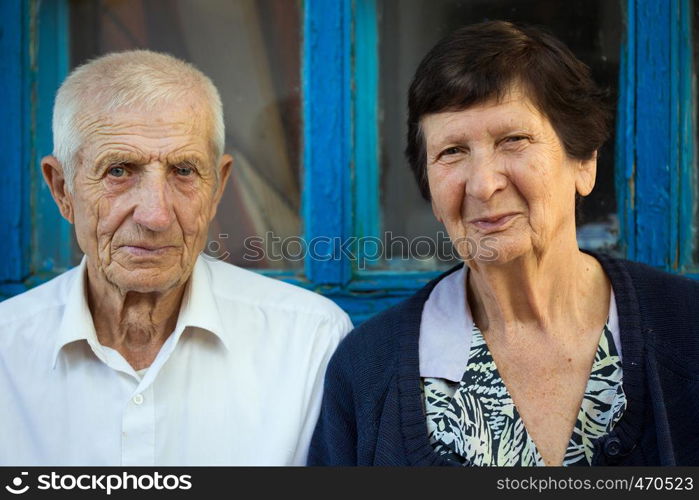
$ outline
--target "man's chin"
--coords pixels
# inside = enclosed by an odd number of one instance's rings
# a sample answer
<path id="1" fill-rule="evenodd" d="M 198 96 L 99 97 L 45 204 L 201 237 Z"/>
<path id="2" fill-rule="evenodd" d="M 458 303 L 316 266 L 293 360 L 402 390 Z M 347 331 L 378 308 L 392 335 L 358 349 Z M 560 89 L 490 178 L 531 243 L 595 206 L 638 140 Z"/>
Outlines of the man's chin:
<path id="1" fill-rule="evenodd" d="M 146 269 L 130 271 L 121 270 L 107 279 L 124 292 L 147 293 L 163 293 L 173 289 L 187 281 L 187 277 L 183 277 L 183 273 L 176 273 L 171 269 L 166 270 L 158 269 Z"/>

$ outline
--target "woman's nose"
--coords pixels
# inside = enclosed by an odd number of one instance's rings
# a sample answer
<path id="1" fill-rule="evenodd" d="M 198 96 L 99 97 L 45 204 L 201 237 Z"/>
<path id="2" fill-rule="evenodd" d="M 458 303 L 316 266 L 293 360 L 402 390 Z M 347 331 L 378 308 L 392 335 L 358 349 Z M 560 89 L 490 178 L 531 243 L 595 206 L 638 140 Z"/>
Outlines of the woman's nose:
<path id="1" fill-rule="evenodd" d="M 474 154 L 469 162 L 465 167 L 465 190 L 467 195 L 483 202 L 487 201 L 497 192 L 505 188 L 507 184 L 507 178 L 500 163 L 501 161 L 491 153 L 484 153 L 482 154 Z"/>

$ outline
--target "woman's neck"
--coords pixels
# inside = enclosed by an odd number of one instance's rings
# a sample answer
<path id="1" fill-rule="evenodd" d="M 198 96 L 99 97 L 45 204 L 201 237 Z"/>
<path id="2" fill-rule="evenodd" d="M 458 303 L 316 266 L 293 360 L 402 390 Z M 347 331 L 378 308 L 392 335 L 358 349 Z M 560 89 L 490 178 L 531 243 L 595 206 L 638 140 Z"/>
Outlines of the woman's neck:
<path id="1" fill-rule="evenodd" d="M 475 321 L 482 331 L 496 332 L 507 336 L 518 335 L 528 331 L 534 331 L 547 335 L 558 335 L 573 334 L 605 320 L 608 313 L 610 285 L 599 263 L 592 257 L 579 251 L 576 244 L 573 249 L 563 249 L 558 246 L 556 251 L 548 251 L 538 255 L 527 255 L 504 264 L 482 263 L 471 263 L 467 286 L 470 307 Z"/>

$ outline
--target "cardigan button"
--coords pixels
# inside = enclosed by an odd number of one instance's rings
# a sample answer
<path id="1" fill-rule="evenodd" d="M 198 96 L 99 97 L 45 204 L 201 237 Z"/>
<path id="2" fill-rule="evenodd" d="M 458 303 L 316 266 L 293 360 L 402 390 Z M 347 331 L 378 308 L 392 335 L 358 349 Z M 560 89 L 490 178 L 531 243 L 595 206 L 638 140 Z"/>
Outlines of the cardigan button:
<path id="1" fill-rule="evenodd" d="M 613 436 L 606 440 L 604 444 L 603 450 L 605 455 L 610 458 L 614 457 L 618 457 L 621 453 L 621 440 L 617 437 Z"/>

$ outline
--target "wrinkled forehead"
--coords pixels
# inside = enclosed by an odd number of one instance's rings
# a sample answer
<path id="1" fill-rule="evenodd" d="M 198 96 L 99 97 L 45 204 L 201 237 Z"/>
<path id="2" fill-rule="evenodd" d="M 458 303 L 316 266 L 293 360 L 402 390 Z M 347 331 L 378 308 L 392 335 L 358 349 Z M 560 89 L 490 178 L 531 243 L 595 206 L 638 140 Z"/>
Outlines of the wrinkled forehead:
<path id="1" fill-rule="evenodd" d="M 211 160 L 215 159 L 214 133 L 212 113 L 203 100 L 194 97 L 186 100 L 155 103 L 145 102 L 137 105 L 117 106 L 106 104 L 92 103 L 80 111 L 75 118 L 75 125 L 80 137 L 79 155 L 90 154 L 107 147 L 120 145 L 139 147 L 192 147 L 204 149 Z"/>
<path id="2" fill-rule="evenodd" d="M 523 127 L 540 125 L 548 121 L 545 115 L 533 101 L 529 93 L 518 86 L 511 86 L 499 95 L 494 95 L 488 99 L 465 106 L 451 107 L 441 111 L 424 115 L 421 119 L 420 126 L 423 139 L 429 141 L 434 132 L 442 133 L 446 130 L 452 128 L 458 131 L 467 123 L 478 129 L 487 129 L 491 127 L 511 127 L 516 126 Z"/>
<path id="3" fill-rule="evenodd" d="M 518 81 L 514 81 L 504 86 L 500 89 L 495 90 L 485 98 L 473 102 L 466 106 L 458 106 L 443 111 L 461 111 L 476 108 L 493 108 L 502 105 L 512 104 L 521 105 L 533 114 L 538 115 L 543 115 L 542 111 L 536 99 L 536 94 L 530 89 L 526 83 Z"/>

